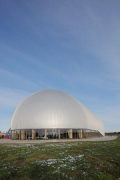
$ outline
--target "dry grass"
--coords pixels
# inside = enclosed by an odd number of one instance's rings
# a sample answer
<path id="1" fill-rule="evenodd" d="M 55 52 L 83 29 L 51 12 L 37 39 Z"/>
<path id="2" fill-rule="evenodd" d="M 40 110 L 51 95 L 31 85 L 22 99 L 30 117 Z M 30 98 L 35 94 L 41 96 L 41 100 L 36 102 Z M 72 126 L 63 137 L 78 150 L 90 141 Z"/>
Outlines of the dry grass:
<path id="1" fill-rule="evenodd" d="M 35 179 L 48 180 L 64 179 L 73 180 L 80 180 L 84 179 L 91 180 L 95 179 L 98 180 L 119 180 L 120 178 L 120 137 L 114 141 L 102 142 L 74 142 L 56 143 L 34 144 L 6 144 L 8 145 L 2 144 L 0 146 L 0 180 L 12 180 L 16 179 L 21 180 L 31 180 Z"/>

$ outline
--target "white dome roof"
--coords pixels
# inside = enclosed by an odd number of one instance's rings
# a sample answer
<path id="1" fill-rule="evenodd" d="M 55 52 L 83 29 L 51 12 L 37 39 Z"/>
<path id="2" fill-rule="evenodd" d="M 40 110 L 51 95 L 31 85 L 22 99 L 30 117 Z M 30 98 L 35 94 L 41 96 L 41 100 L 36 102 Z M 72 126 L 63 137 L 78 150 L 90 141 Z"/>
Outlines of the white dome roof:
<path id="1" fill-rule="evenodd" d="M 102 123 L 99 118 L 95 115 L 82 104 L 77 100 L 73 97 L 61 91 L 55 90 L 44 90 L 33 94 L 29 96 L 24 100 L 21 103 L 17 108 L 14 113 L 11 124 L 11 128 L 12 130 L 21 129 L 33 129 L 54 128 L 66 128 L 87 129 L 98 130 L 103 136 L 104 134 L 104 127 Z"/>

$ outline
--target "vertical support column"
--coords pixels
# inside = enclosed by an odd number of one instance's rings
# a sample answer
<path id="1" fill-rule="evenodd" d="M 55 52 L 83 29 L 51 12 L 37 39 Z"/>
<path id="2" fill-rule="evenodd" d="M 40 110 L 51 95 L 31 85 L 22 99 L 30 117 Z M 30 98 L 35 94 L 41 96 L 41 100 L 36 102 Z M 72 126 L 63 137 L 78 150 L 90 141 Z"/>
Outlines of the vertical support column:
<path id="1" fill-rule="evenodd" d="M 25 140 L 25 130 L 21 130 L 21 140 Z"/>
<path id="2" fill-rule="evenodd" d="M 14 139 L 16 140 L 17 139 L 16 136 L 16 130 L 14 133 Z"/>
<path id="3" fill-rule="evenodd" d="M 68 135 L 69 139 L 72 139 L 73 138 L 72 129 L 69 129 L 68 131 Z"/>
<path id="4" fill-rule="evenodd" d="M 45 139 L 47 139 L 47 129 L 45 129 Z"/>
<path id="5" fill-rule="evenodd" d="M 90 129 L 90 139 L 92 136 L 91 130 Z"/>
<path id="6" fill-rule="evenodd" d="M 82 140 L 83 136 L 83 132 L 81 128 L 80 133 L 80 137 Z"/>
<path id="7" fill-rule="evenodd" d="M 78 130 L 78 138 L 81 138 L 80 134 L 80 130 Z"/>
<path id="8" fill-rule="evenodd" d="M 60 129 L 58 129 L 58 139 L 60 139 Z"/>
<path id="9" fill-rule="evenodd" d="M 93 130 L 92 132 L 92 136 L 90 137 L 93 137 Z"/>
<path id="10" fill-rule="evenodd" d="M 19 132 L 19 141 L 21 138 L 21 129 Z"/>
<path id="11" fill-rule="evenodd" d="M 81 138 L 82 140 L 83 136 L 83 132 L 82 129 L 80 130 L 78 130 L 78 138 Z"/>
<path id="12" fill-rule="evenodd" d="M 35 131 L 36 130 L 32 129 L 32 140 L 36 139 L 35 138 Z"/>
<path id="13" fill-rule="evenodd" d="M 14 131 L 11 131 L 11 139 L 14 139 Z"/>
<path id="14" fill-rule="evenodd" d="M 14 131 L 16 130 L 12 131 L 12 139 L 15 140 L 16 138 L 16 131 Z"/>

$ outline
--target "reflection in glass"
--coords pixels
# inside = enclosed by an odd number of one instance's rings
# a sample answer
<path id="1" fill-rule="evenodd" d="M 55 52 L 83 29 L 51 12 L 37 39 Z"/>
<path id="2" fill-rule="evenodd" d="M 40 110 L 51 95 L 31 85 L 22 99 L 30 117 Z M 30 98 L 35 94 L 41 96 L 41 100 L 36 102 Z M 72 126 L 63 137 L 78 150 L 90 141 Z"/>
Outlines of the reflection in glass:
<path id="1" fill-rule="evenodd" d="M 53 128 L 49 129 L 28 129 L 16 130 L 12 130 L 11 133 L 11 139 L 22 140 L 29 140 L 34 139 L 32 140 L 37 139 L 35 140 L 44 139 L 75 139 L 86 138 L 99 137 L 103 136 L 99 132 L 95 130 L 85 129 L 62 129 L 64 128 L 60 129 L 55 128 L 51 129 Z"/>

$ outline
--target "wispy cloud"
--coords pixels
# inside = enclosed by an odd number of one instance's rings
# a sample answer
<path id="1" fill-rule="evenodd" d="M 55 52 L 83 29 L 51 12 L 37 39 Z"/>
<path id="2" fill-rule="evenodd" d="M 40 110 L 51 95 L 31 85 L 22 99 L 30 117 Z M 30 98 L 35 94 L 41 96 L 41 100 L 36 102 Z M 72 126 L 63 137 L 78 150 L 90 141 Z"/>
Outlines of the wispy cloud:
<path id="1" fill-rule="evenodd" d="M 20 102 L 20 101 L 28 95 L 31 93 L 29 92 L 18 89 L 2 88 L 0 88 L 0 109 L 6 109 L 4 108 L 9 109 L 14 109 Z"/>
<path id="2" fill-rule="evenodd" d="M 0 130 L 4 131 L 8 131 L 7 130 L 10 126 L 13 114 L 15 110 L 19 104 L 24 98 L 30 94 L 28 91 L 24 91 L 19 89 L 3 88 L 0 87 Z"/>
<path id="3" fill-rule="evenodd" d="M 16 73 L 11 72 L 10 70 L 5 70 L 7 69 L 0 68 L 0 78 L 2 83 L 4 80 L 4 84 L 6 83 L 7 86 L 7 83 L 9 88 L 10 84 L 13 85 L 17 86 L 18 85 L 20 89 L 20 86 L 26 87 L 25 86 L 29 87 L 34 86 L 32 87 L 37 87 L 37 84 L 32 81 L 31 81 L 25 77 L 21 75 L 19 75 Z"/>
<path id="4" fill-rule="evenodd" d="M 109 72 L 108 71 L 100 73 L 102 72 L 98 72 L 97 71 L 96 76 L 90 71 L 91 66 L 90 62 L 89 64 L 85 62 L 83 63 L 80 62 L 83 61 L 88 61 L 87 59 L 81 60 L 80 61 L 78 60 L 67 62 L 69 61 L 62 62 L 62 64 L 64 68 L 60 69 L 54 65 L 53 67 L 53 63 L 49 63 L 49 65 L 45 65 L 47 64 L 42 62 L 37 58 L 33 58 L 27 54 L 26 54 L 8 46 L 4 44 L 1 44 L 1 45 L 3 49 L 8 49 L 6 50 L 12 54 L 10 55 L 14 54 L 17 58 L 18 57 L 23 60 L 27 62 L 26 63 L 30 64 L 27 68 L 25 64 L 21 64 L 17 59 L 13 59 L 12 62 L 16 68 L 18 66 L 20 67 L 21 65 L 21 69 L 19 70 L 26 70 L 26 73 L 30 71 L 31 71 L 31 74 L 36 74 L 36 76 L 39 76 L 41 70 L 44 71 L 44 74 L 52 76 L 60 79 L 70 84 L 77 84 L 79 83 L 84 84 L 88 84 L 94 86 L 102 87 L 104 84 L 104 87 L 108 86 L 111 88 L 120 88 L 116 83 L 117 80 L 113 78 L 113 75 L 109 74 Z M 52 83 L 51 85 L 49 81 L 45 82 L 44 79 L 45 76 L 43 77 L 38 81 L 38 77 L 34 82 L 30 78 L 26 78 L 26 76 L 23 72 L 23 76 L 19 71 L 16 73 L 14 73 L 9 70 L 3 69 L 5 68 L 0 68 L 1 77 L 9 77 L 11 80 L 12 81 L 16 80 L 14 81 L 24 84 L 28 84 L 26 85 L 31 86 L 37 88 L 39 83 L 41 83 L 41 87 L 44 88 L 52 88 Z M 32 66 L 36 67 L 36 72 L 31 69 Z M 104 67 L 104 64 L 98 63 L 102 66 L 103 65 Z M 68 66 L 68 62 L 69 64 L 69 69 Z M 67 68 L 67 71 L 64 70 Z M 69 75 L 73 74 L 72 75 L 72 76 Z"/>
<path id="5" fill-rule="evenodd" d="M 107 119 L 109 120 L 112 128 L 112 118 L 117 119 L 113 121 L 118 123 L 119 112 L 120 100 L 120 53 L 119 49 L 120 45 L 120 38 L 119 34 L 120 30 L 120 25 L 119 21 L 120 17 L 120 2 L 116 0 L 112 1 L 99 1 L 90 0 L 82 1 L 76 0 L 73 4 L 73 0 L 65 1 L 37 1 L 35 2 L 26 0 L 18 2 L 10 1 L 1 1 L 0 12 L 1 23 L 0 36 L 1 41 L 0 46 L 1 57 L 0 64 L 0 89 L 1 97 L 0 95 L 1 108 L 5 106 L 13 109 L 17 102 L 27 95 L 26 92 L 31 93 L 43 89 L 61 89 L 76 97 L 91 109 L 101 115 L 107 125 Z M 22 91 L 16 90 L 14 89 L 21 89 Z"/>
<path id="6" fill-rule="evenodd" d="M 103 108 L 105 109 L 101 109 L 101 113 L 100 116 L 103 121 L 105 126 L 105 130 L 109 132 L 110 131 L 119 131 L 120 133 L 120 105 L 116 105 L 116 107 L 114 104 L 114 106 Z"/>

